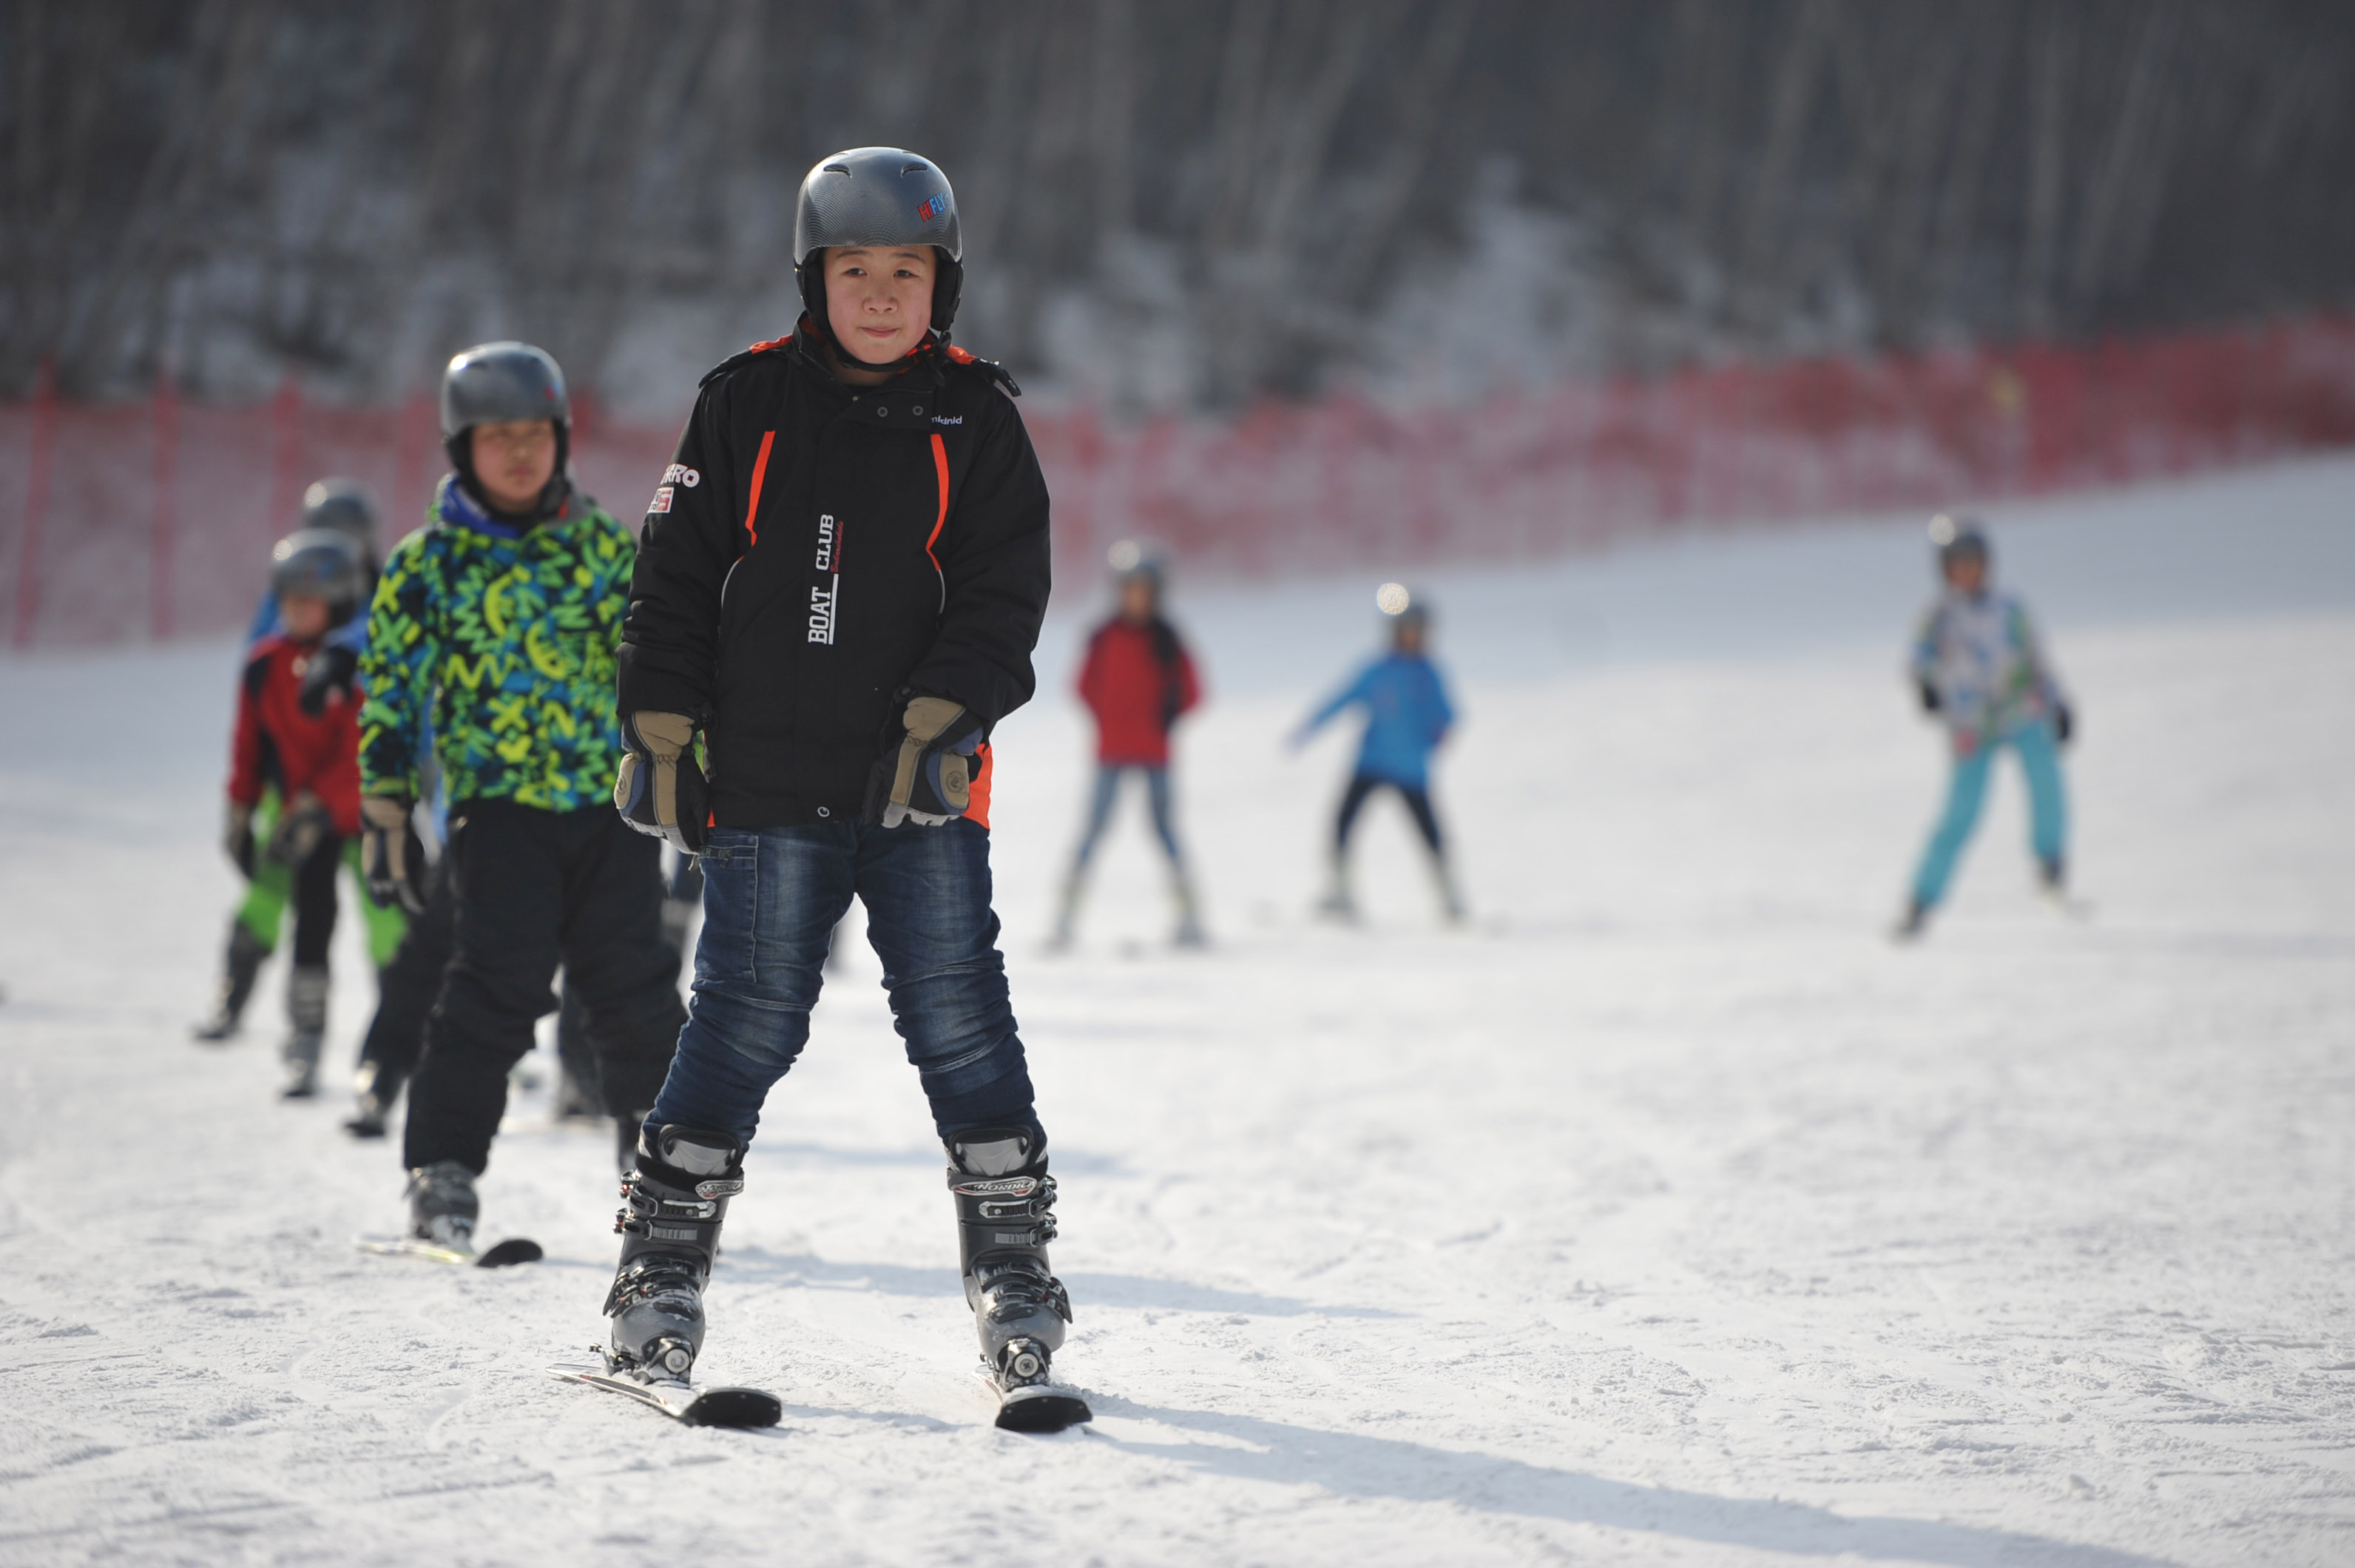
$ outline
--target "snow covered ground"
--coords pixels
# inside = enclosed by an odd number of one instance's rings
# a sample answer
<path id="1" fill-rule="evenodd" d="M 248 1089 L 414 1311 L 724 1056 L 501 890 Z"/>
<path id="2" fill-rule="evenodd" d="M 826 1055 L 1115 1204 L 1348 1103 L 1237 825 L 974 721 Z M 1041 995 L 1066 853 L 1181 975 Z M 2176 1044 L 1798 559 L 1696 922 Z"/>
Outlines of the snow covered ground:
<path id="1" fill-rule="evenodd" d="M 1280 736 L 1370 638 L 1373 578 L 1179 592 L 1213 694 L 1184 735 L 1183 800 L 1218 946 L 1169 953 L 1156 869 L 1128 816 L 1075 955 L 1039 952 L 1082 778 L 1083 727 L 1064 690 L 1088 587 L 1068 593 L 1042 656 L 1046 696 L 1001 731 L 997 855 L 1016 994 L 1064 1186 L 1058 1263 L 1078 1307 L 1064 1368 L 1095 1402 L 1093 1427 L 1047 1440 L 995 1432 L 975 1384 L 940 1157 L 862 948 L 825 997 L 809 1055 L 774 1097 L 714 1287 L 709 1374 L 776 1387 L 788 1413 L 773 1433 L 693 1432 L 539 1372 L 599 1331 L 613 1195 L 604 1136 L 550 1125 L 543 1092 L 521 1094 L 485 1186 L 487 1233 L 540 1237 L 548 1263 L 494 1275 L 357 1256 L 349 1237 L 398 1222 L 397 1154 L 343 1137 L 341 1100 L 275 1101 L 276 979 L 245 1040 L 224 1051 L 190 1044 L 233 889 L 213 841 L 232 651 L 224 645 L 0 661 L 0 1560 L 11 1563 L 2339 1563 L 2355 1560 L 2355 462 L 2331 461 L 1998 514 L 1998 570 L 2039 607 L 2083 719 L 2071 772 L 2089 919 L 2069 921 L 2030 896 L 2018 779 L 2007 771 L 1947 919 L 1915 950 L 1884 938 L 1943 767 L 1896 675 L 1897 645 L 1929 587 L 1918 518 L 1683 540 L 1593 560 L 1430 579 L 1466 719 L 1441 780 L 1477 924 L 1436 930 L 1400 814 L 1383 802 L 1363 837 L 1369 926 L 1334 931 L 1305 918 L 1344 741 L 1288 756 Z M 349 1057 L 368 1003 L 346 940 L 335 1052 Z"/>

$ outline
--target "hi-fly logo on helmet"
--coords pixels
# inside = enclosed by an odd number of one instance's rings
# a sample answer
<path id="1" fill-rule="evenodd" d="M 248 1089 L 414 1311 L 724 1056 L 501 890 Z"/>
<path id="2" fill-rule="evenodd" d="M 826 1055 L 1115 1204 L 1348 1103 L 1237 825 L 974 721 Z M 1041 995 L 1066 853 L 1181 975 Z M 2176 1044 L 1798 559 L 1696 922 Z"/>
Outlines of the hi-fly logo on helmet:
<path id="1" fill-rule="evenodd" d="M 916 208 L 916 215 L 919 221 L 928 223 L 946 217 L 950 209 L 951 197 L 947 192 L 941 192 L 929 197 Z"/>

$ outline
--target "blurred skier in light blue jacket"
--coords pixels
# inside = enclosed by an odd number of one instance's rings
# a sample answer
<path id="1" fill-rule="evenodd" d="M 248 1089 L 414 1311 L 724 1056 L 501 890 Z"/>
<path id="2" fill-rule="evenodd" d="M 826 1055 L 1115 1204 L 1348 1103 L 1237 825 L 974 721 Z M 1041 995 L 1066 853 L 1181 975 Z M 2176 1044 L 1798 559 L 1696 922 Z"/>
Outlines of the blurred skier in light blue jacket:
<path id="1" fill-rule="evenodd" d="M 2064 894 L 2067 818 L 2058 749 L 2071 739 L 2073 717 L 2020 601 L 1990 585 L 1990 550 L 1984 528 L 1975 518 L 1939 516 L 1929 526 L 1945 590 L 1923 620 L 1909 667 L 1924 710 L 1942 719 L 1954 757 L 1946 803 L 1920 859 L 1906 911 L 1895 933 L 1902 940 L 1918 935 L 1945 891 L 1958 856 L 1977 825 L 1995 753 L 2009 747 L 2019 759 L 2030 796 L 2032 850 L 2043 891 L 2057 900 Z"/>
<path id="2" fill-rule="evenodd" d="M 1337 813 L 1330 855 L 1330 881 L 1319 912 L 1342 920 L 1355 920 L 1358 912 L 1348 865 L 1348 845 L 1357 816 L 1370 795 L 1382 787 L 1394 791 L 1405 805 L 1427 847 L 1433 882 L 1446 920 L 1458 923 L 1465 913 L 1430 797 L 1429 760 L 1453 725 L 1455 715 L 1441 675 L 1425 652 L 1429 611 L 1399 584 L 1384 584 L 1377 596 L 1378 606 L 1390 620 L 1391 650 L 1370 663 L 1301 725 L 1291 739 L 1295 750 L 1346 708 L 1363 707 L 1368 718 L 1356 764 Z"/>

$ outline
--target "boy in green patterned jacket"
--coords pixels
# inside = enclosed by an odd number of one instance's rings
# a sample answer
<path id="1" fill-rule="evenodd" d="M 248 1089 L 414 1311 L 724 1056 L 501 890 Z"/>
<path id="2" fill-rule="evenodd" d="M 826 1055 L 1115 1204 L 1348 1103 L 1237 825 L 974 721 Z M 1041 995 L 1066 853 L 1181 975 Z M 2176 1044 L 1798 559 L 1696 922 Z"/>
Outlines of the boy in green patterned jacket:
<path id="1" fill-rule="evenodd" d="M 509 1070 L 532 1047 L 536 1020 L 557 1007 L 549 986 L 559 964 L 586 1003 L 605 1104 L 627 1142 L 662 1085 L 683 1017 L 674 962 L 662 942 L 659 843 L 633 831 L 610 806 L 609 786 L 623 753 L 614 714 L 615 650 L 635 555 L 630 533 L 570 483 L 569 403 L 560 370 L 544 351 L 517 342 L 473 347 L 450 361 L 440 404 L 453 472 L 442 481 L 426 527 L 400 541 L 385 566 L 370 612 L 360 743 L 366 867 L 374 894 L 421 912 L 423 864 L 410 821 L 420 795 L 421 739 L 430 731 L 450 801 L 447 848 L 455 896 L 455 942 L 410 1093 L 404 1148 L 412 1236 L 466 1252 L 479 1211 L 474 1188 L 505 1109 Z"/>

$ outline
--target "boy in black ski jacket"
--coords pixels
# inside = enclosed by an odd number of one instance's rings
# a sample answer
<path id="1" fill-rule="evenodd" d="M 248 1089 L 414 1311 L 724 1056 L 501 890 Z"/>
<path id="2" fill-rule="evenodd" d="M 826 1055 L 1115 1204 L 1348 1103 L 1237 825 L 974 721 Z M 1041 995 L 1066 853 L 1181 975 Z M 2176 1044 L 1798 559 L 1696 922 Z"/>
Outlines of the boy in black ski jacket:
<path id="1" fill-rule="evenodd" d="M 703 857 L 705 915 L 688 1019 L 627 1181 L 621 1264 L 608 1300 L 613 1364 L 647 1381 L 685 1381 L 703 1340 L 702 1285 L 765 1095 L 804 1048 L 831 932 L 854 895 L 863 901 L 899 1031 L 930 1099 L 958 1207 L 965 1288 L 1012 1426 L 1058 1426 L 1086 1416 L 1083 1404 L 1046 1386 L 1070 1306 L 1047 1261 L 1054 1189 L 997 944 L 987 852 L 991 726 L 1033 695 L 1032 651 L 1050 591 L 1048 496 L 1005 374 L 946 343 L 961 281 L 957 215 L 946 179 L 930 161 L 895 149 L 864 147 L 824 160 L 803 183 L 794 248 L 806 312 L 793 336 L 756 346 L 712 371 L 646 513 L 620 654 L 617 699 L 627 747 L 614 800 L 631 822 Z"/>

